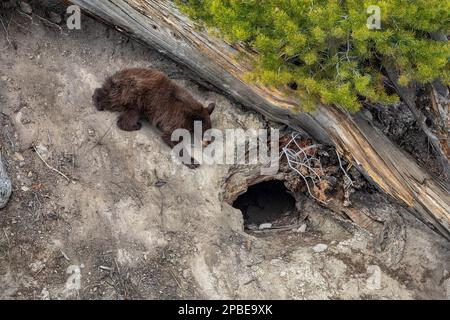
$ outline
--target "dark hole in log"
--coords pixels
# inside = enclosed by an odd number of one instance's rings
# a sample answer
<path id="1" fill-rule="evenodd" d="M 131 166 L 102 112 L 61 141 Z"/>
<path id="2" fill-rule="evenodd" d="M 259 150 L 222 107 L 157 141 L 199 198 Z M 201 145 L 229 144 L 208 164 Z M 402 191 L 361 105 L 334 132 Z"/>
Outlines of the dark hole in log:
<path id="1" fill-rule="evenodd" d="M 289 194 L 287 189 L 282 181 L 273 180 L 263 182 L 250 186 L 246 192 L 238 197 L 234 202 L 232 206 L 242 211 L 244 218 L 244 223 L 246 228 L 253 228 L 259 226 L 264 223 L 270 223 L 279 219 L 282 216 L 296 212 L 295 199 Z"/>

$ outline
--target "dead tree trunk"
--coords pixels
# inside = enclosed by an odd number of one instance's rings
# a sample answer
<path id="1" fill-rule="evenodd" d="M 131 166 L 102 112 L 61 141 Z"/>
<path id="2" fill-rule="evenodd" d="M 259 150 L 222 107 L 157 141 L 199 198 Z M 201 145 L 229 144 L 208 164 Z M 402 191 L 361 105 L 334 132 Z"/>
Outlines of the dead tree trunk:
<path id="1" fill-rule="evenodd" d="M 114 26 L 119 30 L 154 48 L 197 73 L 202 78 L 242 104 L 257 111 L 272 120 L 286 124 L 295 129 L 302 129 L 321 142 L 334 144 L 340 153 L 353 163 L 371 180 L 387 193 L 407 205 L 413 213 L 445 237 L 450 240 L 450 193 L 421 168 L 407 155 L 368 122 L 359 116 L 352 116 L 337 107 L 319 105 L 314 113 L 294 113 L 290 111 L 301 103 L 284 95 L 276 90 L 245 82 L 243 77 L 250 65 L 249 60 L 254 53 L 239 47 L 232 47 L 223 41 L 199 30 L 192 21 L 178 11 L 171 1 L 163 0 L 107 0 L 103 1 L 71 0 L 90 14 Z"/>

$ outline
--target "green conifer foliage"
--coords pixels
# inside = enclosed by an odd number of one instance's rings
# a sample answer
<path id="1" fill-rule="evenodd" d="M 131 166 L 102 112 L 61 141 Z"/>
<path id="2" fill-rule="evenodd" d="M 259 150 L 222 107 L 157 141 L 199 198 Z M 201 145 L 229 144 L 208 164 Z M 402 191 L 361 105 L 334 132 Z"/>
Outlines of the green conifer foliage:
<path id="1" fill-rule="evenodd" d="M 309 109 L 318 102 L 340 105 L 351 111 L 357 111 L 361 106 L 361 101 L 366 100 L 370 102 L 391 103 L 398 100 L 397 96 L 387 94 L 384 87 L 382 69 L 383 61 L 394 61 L 397 69 L 401 72 L 400 83 L 406 85 L 414 80 L 425 84 L 440 77 L 446 84 L 450 84 L 450 47 L 448 43 L 433 41 L 428 34 L 432 32 L 450 33 L 450 1 L 442 0 L 225 0 L 177 0 L 181 9 L 193 18 L 222 34 L 228 41 L 244 43 L 259 52 L 250 78 L 255 81 L 284 90 L 289 90 L 287 84 L 295 82 L 298 89 L 289 93 L 298 95 L 304 108 Z M 369 16 L 366 9 L 371 5 L 378 5 L 381 10 L 381 30 L 369 30 L 366 24 Z"/>

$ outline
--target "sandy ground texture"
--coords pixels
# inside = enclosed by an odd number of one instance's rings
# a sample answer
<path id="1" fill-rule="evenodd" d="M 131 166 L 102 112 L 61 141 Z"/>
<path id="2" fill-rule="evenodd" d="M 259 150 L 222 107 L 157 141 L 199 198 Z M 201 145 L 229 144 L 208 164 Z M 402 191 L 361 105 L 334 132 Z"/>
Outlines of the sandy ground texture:
<path id="1" fill-rule="evenodd" d="M 406 225 L 406 238 L 399 262 L 392 265 L 374 245 L 375 236 L 347 221 L 340 220 L 310 200 L 305 200 L 302 210 L 307 214 L 306 229 L 262 234 L 249 234 L 244 231 L 242 213 L 223 202 L 223 185 L 230 169 L 226 166 L 204 166 L 194 171 L 171 161 L 169 150 L 162 142 L 156 130 L 147 123 L 137 132 L 121 132 L 115 125 L 117 114 L 96 112 L 91 102 L 92 91 L 110 74 L 126 67 L 152 67 L 162 70 L 190 91 L 202 102 L 217 102 L 217 108 L 212 117 L 214 128 L 259 128 L 267 125 L 263 118 L 234 104 L 221 95 L 197 85 L 192 74 L 153 50 L 144 47 L 114 30 L 83 16 L 81 31 L 60 30 L 36 17 L 32 19 L 17 13 L 4 12 L 1 16 L 7 30 L 0 28 L 0 138 L 2 158 L 13 182 L 13 193 L 8 206 L 0 211 L 0 299 L 169 299 L 182 298 L 330 299 L 357 298 L 393 299 L 406 298 L 450 298 L 450 260 L 449 243 L 429 230 L 403 210 L 398 209 Z M 371 211 L 378 206 L 377 198 L 363 199 L 359 202 Z M 64 174 L 51 170 L 45 163 Z"/>

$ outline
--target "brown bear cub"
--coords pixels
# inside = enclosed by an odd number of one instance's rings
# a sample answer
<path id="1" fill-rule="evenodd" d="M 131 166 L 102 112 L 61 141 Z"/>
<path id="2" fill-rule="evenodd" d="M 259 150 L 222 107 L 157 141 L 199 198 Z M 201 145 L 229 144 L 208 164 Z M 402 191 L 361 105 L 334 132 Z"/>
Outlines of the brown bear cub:
<path id="1" fill-rule="evenodd" d="M 216 105 L 212 103 L 206 108 L 199 102 L 186 90 L 178 85 L 162 73 L 152 69 L 133 68 L 123 70 L 106 79 L 102 87 L 95 90 L 92 98 L 95 106 L 100 111 L 104 110 L 121 112 L 117 122 L 119 128 L 126 131 L 140 130 L 141 126 L 140 119 L 146 118 L 161 131 L 163 141 L 171 147 L 178 143 L 171 141 L 172 132 L 177 129 L 186 129 L 193 133 L 194 121 L 202 121 L 202 133 L 211 128 L 211 121 L 210 116 Z"/>

